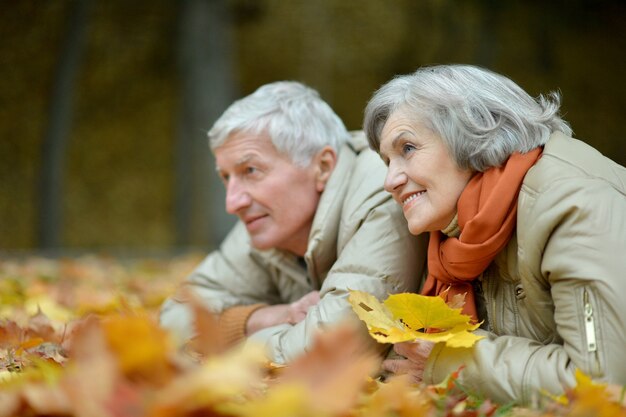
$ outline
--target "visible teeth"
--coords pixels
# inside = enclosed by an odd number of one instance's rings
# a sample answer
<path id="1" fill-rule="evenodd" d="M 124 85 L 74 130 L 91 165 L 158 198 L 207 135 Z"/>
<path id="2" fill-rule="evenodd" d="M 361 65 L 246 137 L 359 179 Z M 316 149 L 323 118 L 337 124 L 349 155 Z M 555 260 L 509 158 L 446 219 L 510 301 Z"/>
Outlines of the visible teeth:
<path id="1" fill-rule="evenodd" d="M 411 195 L 402 202 L 403 205 L 405 205 L 416 198 L 420 195 L 424 193 L 426 191 L 421 191 L 417 193 Z"/>

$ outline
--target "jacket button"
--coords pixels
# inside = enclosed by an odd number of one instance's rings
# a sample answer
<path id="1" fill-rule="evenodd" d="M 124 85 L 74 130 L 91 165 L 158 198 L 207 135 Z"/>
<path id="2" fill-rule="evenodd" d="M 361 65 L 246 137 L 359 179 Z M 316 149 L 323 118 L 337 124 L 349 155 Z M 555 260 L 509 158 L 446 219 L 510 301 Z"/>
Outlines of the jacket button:
<path id="1" fill-rule="evenodd" d="M 521 284 L 515 287 L 515 295 L 518 300 L 521 299 L 525 298 L 525 292 Z"/>

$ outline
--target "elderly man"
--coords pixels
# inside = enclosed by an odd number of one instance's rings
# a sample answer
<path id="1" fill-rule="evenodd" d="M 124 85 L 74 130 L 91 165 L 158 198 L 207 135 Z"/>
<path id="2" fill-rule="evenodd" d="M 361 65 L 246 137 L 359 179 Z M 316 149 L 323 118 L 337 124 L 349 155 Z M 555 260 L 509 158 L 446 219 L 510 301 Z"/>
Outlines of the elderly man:
<path id="1" fill-rule="evenodd" d="M 184 282 L 209 309 L 219 315 L 220 335 L 230 344 L 250 336 L 266 345 L 270 359 L 277 363 L 286 363 L 303 352 L 317 329 L 346 318 L 352 311 L 346 299 L 350 289 L 366 291 L 382 299 L 391 293 L 417 290 L 425 263 L 426 240 L 410 235 L 401 210 L 384 190 L 385 166 L 376 154 L 370 150 L 363 135 L 350 135 L 339 118 L 314 90 L 296 82 L 277 82 L 263 86 L 252 94 L 232 104 L 209 131 L 209 142 L 216 159 L 217 170 L 226 188 L 226 210 L 240 220 L 217 250 L 209 255 Z M 174 296 L 163 304 L 160 321 L 163 326 L 171 329 L 184 339 L 193 337 L 193 318 L 187 305 Z"/>

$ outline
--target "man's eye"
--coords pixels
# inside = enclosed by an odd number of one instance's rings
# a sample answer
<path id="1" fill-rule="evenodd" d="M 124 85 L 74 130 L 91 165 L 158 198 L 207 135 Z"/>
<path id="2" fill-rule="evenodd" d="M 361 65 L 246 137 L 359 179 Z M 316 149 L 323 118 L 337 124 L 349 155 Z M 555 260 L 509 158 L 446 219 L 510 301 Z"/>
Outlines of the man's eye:
<path id="1" fill-rule="evenodd" d="M 257 168 L 252 166 L 249 166 L 245 168 L 245 172 L 248 176 L 249 175 L 253 174 L 257 172 Z"/>

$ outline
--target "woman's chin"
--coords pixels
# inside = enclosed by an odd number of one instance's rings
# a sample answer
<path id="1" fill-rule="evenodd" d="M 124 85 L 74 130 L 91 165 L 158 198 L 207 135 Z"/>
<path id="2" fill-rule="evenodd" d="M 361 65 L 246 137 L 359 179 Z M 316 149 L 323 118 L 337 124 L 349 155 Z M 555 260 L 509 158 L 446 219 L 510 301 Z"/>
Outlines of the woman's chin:
<path id="1" fill-rule="evenodd" d="M 409 231 L 411 234 L 416 236 L 429 231 L 425 229 L 423 225 L 413 225 L 409 224 Z"/>

